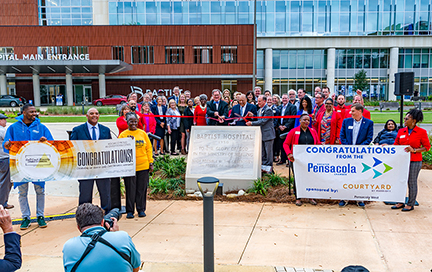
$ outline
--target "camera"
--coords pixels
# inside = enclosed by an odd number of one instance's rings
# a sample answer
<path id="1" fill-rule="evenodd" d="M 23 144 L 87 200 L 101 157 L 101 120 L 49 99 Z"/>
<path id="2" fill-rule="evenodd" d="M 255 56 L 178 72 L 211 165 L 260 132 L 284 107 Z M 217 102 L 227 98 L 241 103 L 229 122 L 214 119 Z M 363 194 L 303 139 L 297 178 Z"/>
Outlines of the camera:
<path id="1" fill-rule="evenodd" d="M 149 133 L 147 134 L 150 139 L 155 140 L 159 140 L 157 141 L 161 140 L 161 137 L 158 136 L 151 133 Z"/>
<path id="2" fill-rule="evenodd" d="M 120 210 L 117 208 L 115 208 L 111 210 L 110 209 L 109 213 L 104 216 L 104 221 L 108 223 L 110 227 L 107 229 L 109 232 L 110 228 L 112 228 L 114 223 L 112 219 L 110 218 L 116 218 L 118 222 L 119 219 L 120 221 L 121 215 Z"/>

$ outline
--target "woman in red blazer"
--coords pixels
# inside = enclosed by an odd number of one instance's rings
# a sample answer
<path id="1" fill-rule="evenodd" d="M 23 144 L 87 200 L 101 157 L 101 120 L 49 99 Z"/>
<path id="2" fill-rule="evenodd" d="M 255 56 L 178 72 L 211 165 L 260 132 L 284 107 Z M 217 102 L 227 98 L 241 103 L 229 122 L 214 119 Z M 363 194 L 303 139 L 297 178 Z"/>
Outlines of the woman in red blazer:
<path id="1" fill-rule="evenodd" d="M 318 136 L 316 132 L 313 128 L 309 128 L 310 118 L 308 114 L 304 113 L 299 117 L 300 122 L 300 126 L 293 129 L 289 132 L 283 144 L 283 147 L 290 161 L 294 163 L 294 158 L 292 152 L 294 145 L 316 145 L 320 144 Z M 301 199 L 297 198 L 296 203 L 297 207 L 302 205 Z M 310 199 L 311 204 L 316 205 L 316 201 L 314 199 Z M 295 186 L 294 188 L 295 192 L 296 190 Z"/>
<path id="2" fill-rule="evenodd" d="M 123 131 L 128 129 L 128 126 L 125 118 L 126 114 L 127 113 L 131 111 L 130 107 L 128 104 L 124 104 L 121 108 L 120 112 L 120 116 L 117 118 L 116 123 L 119 133 L 118 135 L 120 135 Z"/>
<path id="3" fill-rule="evenodd" d="M 333 105 L 333 100 L 329 98 L 325 102 L 325 110 L 317 116 L 316 121 L 314 128 L 318 135 L 321 144 L 328 144 L 332 145 L 336 144 L 340 144 L 340 132 L 342 125 L 343 120 L 338 112 L 334 110 Z"/>
<path id="4" fill-rule="evenodd" d="M 395 141 L 394 145 L 409 145 L 405 149 L 406 152 L 410 152 L 410 163 L 408 181 L 408 201 L 406 207 L 404 203 L 399 203 L 393 206 L 392 209 L 402 209 L 403 212 L 407 212 L 414 209 L 417 193 L 417 179 L 422 166 L 422 152 L 428 151 L 431 147 L 427 132 L 427 131 L 415 125 L 423 120 L 423 115 L 422 110 L 412 109 L 405 115 L 404 122 L 405 127 L 399 130 Z"/>
<path id="5" fill-rule="evenodd" d="M 150 133 L 155 134 L 156 128 L 156 121 L 154 117 L 152 116 L 155 115 L 151 112 L 150 108 L 150 104 L 147 102 L 143 102 L 141 110 L 140 118 L 139 122 L 142 124 L 143 129 L 146 133 Z"/>
<path id="6" fill-rule="evenodd" d="M 206 126 L 207 124 L 206 120 L 207 104 L 207 95 L 203 94 L 202 94 L 199 96 L 200 100 L 200 104 L 196 105 L 194 112 L 193 124 L 197 126 Z"/>

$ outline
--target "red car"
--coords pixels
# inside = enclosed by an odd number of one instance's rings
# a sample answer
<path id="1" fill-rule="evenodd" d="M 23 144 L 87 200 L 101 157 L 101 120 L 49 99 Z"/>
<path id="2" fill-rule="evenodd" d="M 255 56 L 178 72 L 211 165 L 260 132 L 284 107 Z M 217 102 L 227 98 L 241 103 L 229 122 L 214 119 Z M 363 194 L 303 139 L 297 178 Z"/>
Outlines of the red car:
<path id="1" fill-rule="evenodd" d="M 93 101 L 93 104 L 97 106 L 110 105 L 114 105 L 123 104 L 127 103 L 127 98 L 126 96 L 114 94 L 115 95 L 109 95 L 103 98 L 98 99 Z"/>

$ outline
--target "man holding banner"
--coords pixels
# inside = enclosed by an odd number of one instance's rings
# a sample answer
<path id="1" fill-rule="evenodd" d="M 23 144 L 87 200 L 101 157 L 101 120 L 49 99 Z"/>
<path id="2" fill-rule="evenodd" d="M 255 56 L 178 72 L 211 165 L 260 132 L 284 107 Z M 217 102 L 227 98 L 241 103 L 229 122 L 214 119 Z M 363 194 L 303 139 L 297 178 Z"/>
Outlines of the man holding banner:
<path id="1" fill-rule="evenodd" d="M 18 120 L 8 128 L 4 139 L 3 146 L 6 152 L 8 152 L 12 145 L 11 141 L 38 141 L 42 142 L 49 141 L 53 141 L 53 138 L 50 132 L 46 126 L 40 123 L 40 121 L 37 117 L 37 112 L 35 107 L 30 104 L 23 105 L 23 114 L 15 118 Z M 28 195 L 28 182 L 15 182 L 13 187 L 18 187 L 19 191 L 19 202 L 23 220 L 20 227 L 21 231 L 29 228 L 31 222 L 30 219 L 31 214 L 28 202 L 27 193 Z M 37 221 L 39 226 L 43 228 L 47 227 L 44 217 L 44 205 L 45 201 L 44 192 L 45 181 L 40 182 L 33 182 L 36 194 Z"/>
<path id="2" fill-rule="evenodd" d="M 352 118 L 348 118 L 343 121 L 342 128 L 340 132 L 340 140 L 343 145 L 369 145 L 373 138 L 373 121 L 363 118 L 363 113 L 364 107 L 360 104 L 353 104 L 351 107 L 351 112 Z M 342 207 L 347 205 L 349 201 L 341 200 L 338 205 Z M 360 207 L 364 207 L 365 205 L 363 201 L 358 201 L 357 204 Z"/>
<path id="3" fill-rule="evenodd" d="M 98 140 L 111 139 L 111 134 L 109 128 L 98 123 L 99 117 L 99 111 L 95 108 L 90 108 L 86 115 L 88 121 L 80 126 L 73 128 L 70 140 Z M 101 204 L 102 209 L 107 213 L 110 211 L 111 207 L 110 193 L 111 187 L 111 178 L 103 178 L 101 179 L 91 179 L 79 180 L 79 205 L 86 203 L 92 203 L 93 187 L 95 181 L 97 186 L 99 192 Z"/>

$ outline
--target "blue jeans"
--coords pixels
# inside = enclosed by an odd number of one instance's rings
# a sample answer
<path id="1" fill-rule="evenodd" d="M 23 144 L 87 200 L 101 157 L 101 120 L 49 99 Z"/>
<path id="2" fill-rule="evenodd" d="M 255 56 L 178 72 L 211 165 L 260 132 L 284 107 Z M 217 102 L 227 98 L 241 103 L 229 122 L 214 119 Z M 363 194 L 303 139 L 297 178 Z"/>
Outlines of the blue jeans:
<path id="1" fill-rule="evenodd" d="M 23 218 L 27 218 L 30 219 L 31 213 L 27 198 L 29 183 L 25 183 L 25 184 L 18 186 L 19 194 L 19 202 L 22 215 Z M 37 216 L 44 216 L 44 204 L 45 200 L 44 193 L 44 188 L 39 185 L 34 184 L 34 188 L 36 193 L 36 202 Z"/>

